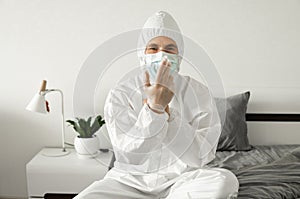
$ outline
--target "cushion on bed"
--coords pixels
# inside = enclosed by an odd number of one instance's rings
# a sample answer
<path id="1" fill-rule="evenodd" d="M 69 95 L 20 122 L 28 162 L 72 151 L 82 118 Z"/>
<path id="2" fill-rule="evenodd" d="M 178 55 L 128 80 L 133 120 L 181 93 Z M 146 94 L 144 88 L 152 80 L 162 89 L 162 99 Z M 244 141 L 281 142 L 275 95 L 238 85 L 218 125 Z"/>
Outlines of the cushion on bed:
<path id="1" fill-rule="evenodd" d="M 249 145 L 247 134 L 247 126 L 246 119 L 245 115 L 246 115 L 248 100 L 249 102 L 250 92 L 248 91 L 243 93 L 235 95 L 225 98 L 215 98 L 216 105 L 220 116 L 224 121 L 224 117 L 222 118 L 225 114 L 225 121 L 222 130 L 218 145 L 217 150 L 222 151 L 229 151 L 233 150 L 238 151 L 246 151 L 251 149 L 251 145 Z"/>

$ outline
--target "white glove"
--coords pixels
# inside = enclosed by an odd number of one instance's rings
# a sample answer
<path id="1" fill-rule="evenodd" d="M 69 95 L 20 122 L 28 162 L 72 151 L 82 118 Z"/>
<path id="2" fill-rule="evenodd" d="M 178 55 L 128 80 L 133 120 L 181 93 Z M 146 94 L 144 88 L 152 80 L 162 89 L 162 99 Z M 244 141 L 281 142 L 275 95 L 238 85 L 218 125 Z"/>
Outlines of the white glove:
<path id="1" fill-rule="evenodd" d="M 168 58 L 164 58 L 158 71 L 154 86 L 150 84 L 149 74 L 147 71 L 145 72 L 144 89 L 145 93 L 147 97 L 147 103 L 150 109 L 154 110 L 154 111 L 159 113 L 163 113 L 168 105 L 172 99 L 174 94 L 174 84 L 173 77 L 170 73 L 170 66 L 171 66 L 167 59 Z"/>

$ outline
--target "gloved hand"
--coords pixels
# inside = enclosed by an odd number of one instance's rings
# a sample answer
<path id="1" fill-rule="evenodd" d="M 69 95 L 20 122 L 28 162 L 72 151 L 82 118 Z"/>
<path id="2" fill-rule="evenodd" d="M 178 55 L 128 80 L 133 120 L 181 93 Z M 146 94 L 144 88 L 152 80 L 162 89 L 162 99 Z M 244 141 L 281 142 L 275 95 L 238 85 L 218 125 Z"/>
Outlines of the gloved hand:
<path id="1" fill-rule="evenodd" d="M 170 66 L 171 66 L 167 59 L 168 58 L 164 58 L 158 71 L 154 86 L 150 84 L 149 74 L 147 71 L 145 72 L 144 89 L 145 93 L 147 97 L 147 103 L 152 110 L 158 113 L 163 113 L 170 102 L 171 101 L 174 94 L 174 86 L 173 77 L 170 73 Z"/>
<path id="2" fill-rule="evenodd" d="M 170 109 L 168 104 L 166 108 L 165 109 L 165 110 L 170 117 Z M 143 104 L 148 104 L 147 101 L 147 99 L 144 99 L 143 102 Z"/>

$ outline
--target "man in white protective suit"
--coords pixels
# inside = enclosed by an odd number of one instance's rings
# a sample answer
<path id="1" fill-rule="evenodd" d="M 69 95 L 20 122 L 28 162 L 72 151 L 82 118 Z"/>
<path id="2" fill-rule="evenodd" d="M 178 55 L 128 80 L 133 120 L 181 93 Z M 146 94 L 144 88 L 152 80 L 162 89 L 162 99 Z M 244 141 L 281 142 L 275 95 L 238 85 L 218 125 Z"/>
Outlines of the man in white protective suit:
<path id="1" fill-rule="evenodd" d="M 121 82 L 109 92 L 105 105 L 104 112 L 108 131 L 116 158 L 113 168 L 108 172 L 103 180 L 96 181 L 74 198 L 93 199 L 155 199 L 164 198 L 168 199 L 203 198 L 227 198 L 238 191 L 239 184 L 235 175 L 228 170 L 220 168 L 209 168 L 204 166 L 214 159 L 221 130 L 221 126 L 215 103 L 207 87 L 190 77 L 178 74 L 179 68 L 183 54 L 183 38 L 176 22 L 170 14 L 162 11 L 156 13 L 147 20 L 138 39 L 138 54 L 141 64 L 141 73 Z"/>

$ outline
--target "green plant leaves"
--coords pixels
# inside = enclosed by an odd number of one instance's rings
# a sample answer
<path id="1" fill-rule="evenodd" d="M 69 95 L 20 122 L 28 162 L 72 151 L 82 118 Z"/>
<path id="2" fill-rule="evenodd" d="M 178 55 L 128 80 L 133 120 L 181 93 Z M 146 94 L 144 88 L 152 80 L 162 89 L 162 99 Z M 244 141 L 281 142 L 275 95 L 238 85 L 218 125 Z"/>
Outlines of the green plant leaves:
<path id="1" fill-rule="evenodd" d="M 93 134 L 99 130 L 101 126 L 105 124 L 105 123 L 104 119 L 103 121 L 101 115 L 98 115 L 95 119 L 93 124 L 92 127 L 92 132 Z"/>
<path id="2" fill-rule="evenodd" d="M 77 131 L 79 127 L 77 126 L 79 125 L 75 124 L 77 123 L 71 120 L 67 120 L 66 122 L 73 126 L 74 130 Z"/>
<path id="3" fill-rule="evenodd" d="M 73 126 L 74 130 L 79 133 L 79 137 L 82 138 L 91 138 L 105 123 L 104 119 L 102 119 L 101 115 L 98 115 L 94 120 L 93 124 L 91 126 L 91 123 L 92 117 L 88 117 L 88 119 L 86 120 L 82 118 L 76 118 L 76 121 L 68 120 L 66 122 Z"/>

